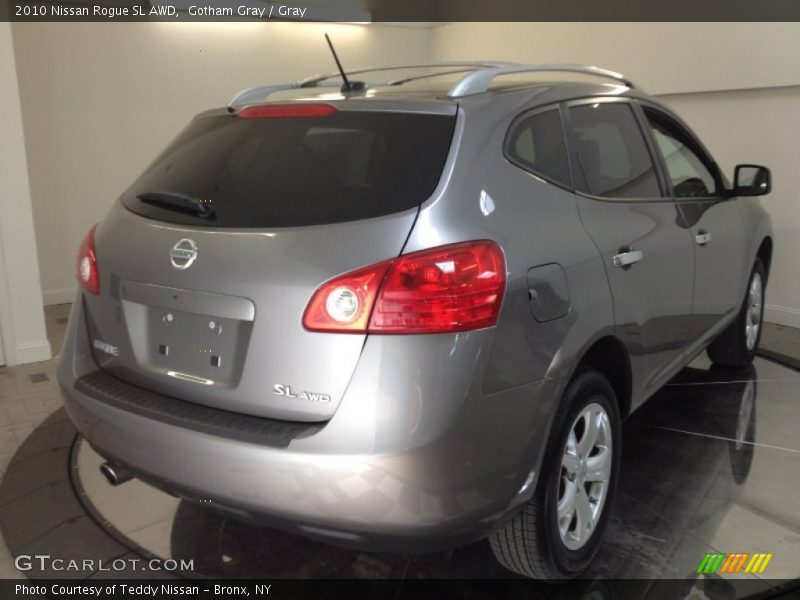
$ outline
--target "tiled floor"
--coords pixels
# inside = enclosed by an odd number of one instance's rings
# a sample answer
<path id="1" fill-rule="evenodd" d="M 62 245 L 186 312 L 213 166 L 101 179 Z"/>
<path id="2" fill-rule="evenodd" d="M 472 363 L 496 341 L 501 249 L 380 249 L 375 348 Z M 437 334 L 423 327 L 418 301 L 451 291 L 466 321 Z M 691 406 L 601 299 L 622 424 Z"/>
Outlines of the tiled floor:
<path id="1" fill-rule="evenodd" d="M 62 405 L 55 376 L 56 357 L 50 361 L 14 367 L 0 367 L 0 479 L 11 458 L 24 440 L 47 416 Z M 763 345 L 777 352 L 800 357 L 800 331 L 780 326 L 766 326 L 764 333 Z M 45 313 L 48 334 L 55 355 L 60 352 L 70 305 L 47 306 Z M 0 536 L 0 578 L 21 577 L 20 573 L 14 569 L 11 556 Z M 140 540 L 145 547 L 149 545 Z"/>
<path id="2" fill-rule="evenodd" d="M 45 418 L 62 405 L 55 374 L 56 358 L 47 361 L 12 367 L 0 367 L 0 478 L 4 473 L 7 465 L 18 448 L 26 438 Z M 63 340 L 67 319 L 71 304 L 50 306 L 45 309 L 47 332 L 54 354 L 58 353 Z M 21 575 L 13 566 L 12 559 L 0 534 L 0 579 L 20 577 Z"/>

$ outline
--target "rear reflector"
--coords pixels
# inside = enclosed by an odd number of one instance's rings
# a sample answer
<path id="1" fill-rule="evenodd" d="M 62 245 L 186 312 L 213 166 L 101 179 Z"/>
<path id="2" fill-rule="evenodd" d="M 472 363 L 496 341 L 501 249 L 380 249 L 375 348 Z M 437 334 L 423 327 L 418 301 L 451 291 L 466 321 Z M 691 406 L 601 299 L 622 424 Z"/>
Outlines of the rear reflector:
<path id="1" fill-rule="evenodd" d="M 96 223 L 88 232 L 80 245 L 76 259 L 76 277 L 83 288 L 93 294 L 100 294 L 100 285 L 94 239 L 94 234 L 98 225 Z"/>
<path id="2" fill-rule="evenodd" d="M 327 116 L 336 112 L 336 108 L 330 104 L 318 103 L 307 103 L 299 104 L 272 104 L 247 107 L 237 113 L 239 117 L 245 119 L 279 118 L 297 118 L 320 117 Z"/>
<path id="3" fill-rule="evenodd" d="M 316 331 L 400 334 L 456 332 L 488 327 L 496 324 L 506 284 L 505 263 L 502 251 L 494 241 L 482 240 L 445 246 L 401 256 L 336 278 L 322 285 L 315 293 L 305 312 L 303 323 L 306 329 Z"/>

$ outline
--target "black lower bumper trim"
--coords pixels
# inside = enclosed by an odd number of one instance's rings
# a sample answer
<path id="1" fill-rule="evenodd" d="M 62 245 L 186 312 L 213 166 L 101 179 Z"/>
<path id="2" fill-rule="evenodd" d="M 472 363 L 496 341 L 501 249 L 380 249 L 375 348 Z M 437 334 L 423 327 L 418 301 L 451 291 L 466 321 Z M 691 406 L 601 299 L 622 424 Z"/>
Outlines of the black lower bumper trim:
<path id="1" fill-rule="evenodd" d="M 200 405 L 160 394 L 126 383 L 103 371 L 99 370 L 79 378 L 75 383 L 75 389 L 91 398 L 119 409 L 161 422 L 212 435 L 274 447 L 286 447 L 293 438 L 321 429 L 322 424 L 295 423 L 241 414 Z"/>

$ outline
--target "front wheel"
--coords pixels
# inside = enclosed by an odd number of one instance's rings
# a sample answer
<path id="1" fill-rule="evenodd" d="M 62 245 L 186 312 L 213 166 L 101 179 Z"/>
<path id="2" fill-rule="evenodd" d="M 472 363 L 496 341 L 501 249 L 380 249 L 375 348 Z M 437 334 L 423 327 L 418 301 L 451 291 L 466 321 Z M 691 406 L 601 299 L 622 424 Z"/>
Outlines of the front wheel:
<path id="1" fill-rule="evenodd" d="M 579 372 L 568 386 L 552 427 L 538 484 L 533 497 L 516 513 L 500 525 L 489 540 L 498 561 L 512 571 L 531 578 L 553 580 L 576 577 L 587 567 L 597 553 L 616 490 L 621 450 L 620 414 L 615 393 L 607 379 L 599 371 L 586 369 Z"/>
<path id="2" fill-rule="evenodd" d="M 755 356 L 761 336 L 764 306 L 764 293 L 766 278 L 766 272 L 763 264 L 760 259 L 756 259 L 748 284 L 746 295 L 737 317 L 714 341 L 707 349 L 708 356 L 714 364 L 725 367 L 742 368 L 750 365 Z"/>

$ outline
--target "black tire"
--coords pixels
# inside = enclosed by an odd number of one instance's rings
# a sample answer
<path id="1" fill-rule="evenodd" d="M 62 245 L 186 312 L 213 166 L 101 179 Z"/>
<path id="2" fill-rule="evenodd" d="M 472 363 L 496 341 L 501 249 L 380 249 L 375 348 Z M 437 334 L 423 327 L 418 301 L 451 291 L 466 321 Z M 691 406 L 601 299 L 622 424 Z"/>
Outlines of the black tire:
<path id="1" fill-rule="evenodd" d="M 715 364 L 723 367 L 736 368 L 744 368 L 751 364 L 757 352 L 763 327 L 764 293 L 767 280 L 765 267 L 759 258 L 757 259 L 752 270 L 737 318 L 708 346 L 707 353 L 711 361 Z M 760 277 L 761 285 L 761 298 L 759 314 L 759 324 L 756 339 L 752 347 L 748 347 L 746 330 L 749 310 L 751 310 L 750 289 L 756 276 Z"/>
<path id="2" fill-rule="evenodd" d="M 616 394 L 607 379 L 598 370 L 584 369 L 576 374 L 567 387 L 552 425 L 538 483 L 533 497 L 511 516 L 501 523 L 489 539 L 495 557 L 504 567 L 523 576 L 545 580 L 561 580 L 577 577 L 585 570 L 597 554 L 616 493 L 621 453 L 621 436 L 620 415 Z M 559 532 L 557 516 L 557 504 L 562 482 L 562 458 L 570 432 L 583 410 L 593 403 L 599 404 L 607 413 L 611 435 L 611 467 L 605 499 L 600 517 L 588 539 L 582 547 L 573 550 L 567 547 Z"/>

